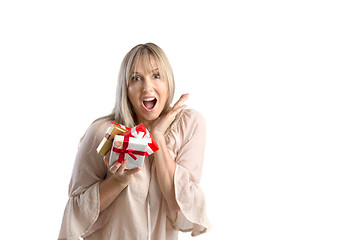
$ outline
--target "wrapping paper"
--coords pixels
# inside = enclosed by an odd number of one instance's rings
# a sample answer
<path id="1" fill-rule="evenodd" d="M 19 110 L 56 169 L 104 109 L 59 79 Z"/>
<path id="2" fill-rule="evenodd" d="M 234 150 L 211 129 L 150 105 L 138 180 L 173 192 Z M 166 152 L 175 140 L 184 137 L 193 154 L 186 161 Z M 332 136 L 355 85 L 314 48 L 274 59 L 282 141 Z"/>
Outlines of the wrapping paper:
<path id="1" fill-rule="evenodd" d="M 122 163 L 126 158 L 128 161 L 126 168 L 131 169 L 138 167 L 142 167 L 146 154 L 147 154 L 146 150 L 148 147 L 148 142 L 144 139 L 125 136 L 116 135 L 113 141 L 113 145 L 109 161 L 110 166 L 117 162 Z"/>
<path id="2" fill-rule="evenodd" d="M 151 155 L 159 149 L 158 145 L 150 133 L 142 123 L 132 128 L 129 128 L 123 125 L 111 122 L 109 126 L 103 139 L 99 145 L 97 151 L 100 155 L 105 156 L 108 151 L 112 150 L 111 153 L 110 158 L 104 158 L 105 163 L 109 167 L 113 165 L 117 161 L 122 162 L 125 157 L 128 161 L 127 168 L 141 167 L 143 163 L 145 157 Z M 133 144 L 141 145 L 143 147 L 136 147 L 132 148 Z M 134 151 L 142 151 L 141 154 L 132 153 Z M 125 149 L 121 148 L 125 142 Z M 139 161 L 137 160 L 138 156 L 139 155 Z M 117 139 L 115 144 L 115 138 Z"/>
<path id="3" fill-rule="evenodd" d="M 150 155 L 160 149 L 158 145 L 144 125 L 141 122 L 140 124 L 132 128 L 123 134 L 126 137 L 131 137 L 139 139 L 142 139 L 147 142 L 146 154 L 145 157 L 149 155 Z"/>
<path id="4" fill-rule="evenodd" d="M 100 155 L 105 156 L 110 149 L 111 151 L 112 143 L 113 145 L 113 140 L 115 135 L 121 135 L 125 133 L 127 131 L 131 129 L 123 125 L 115 123 L 116 122 L 111 122 L 109 127 L 108 128 L 104 137 L 99 145 L 97 149 L 97 151 Z"/>

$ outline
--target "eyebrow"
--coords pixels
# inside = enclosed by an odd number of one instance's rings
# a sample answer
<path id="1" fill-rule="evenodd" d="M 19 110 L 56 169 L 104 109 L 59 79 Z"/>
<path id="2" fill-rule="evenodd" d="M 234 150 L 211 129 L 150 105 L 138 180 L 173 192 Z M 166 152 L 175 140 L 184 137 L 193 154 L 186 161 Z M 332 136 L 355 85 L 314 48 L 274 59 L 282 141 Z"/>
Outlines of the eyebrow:
<path id="1" fill-rule="evenodd" d="M 137 74 L 141 75 L 141 73 L 139 72 L 131 72 L 130 76 L 131 75 Z M 150 71 L 152 72 L 159 72 L 159 68 L 157 68 L 152 70 Z"/>

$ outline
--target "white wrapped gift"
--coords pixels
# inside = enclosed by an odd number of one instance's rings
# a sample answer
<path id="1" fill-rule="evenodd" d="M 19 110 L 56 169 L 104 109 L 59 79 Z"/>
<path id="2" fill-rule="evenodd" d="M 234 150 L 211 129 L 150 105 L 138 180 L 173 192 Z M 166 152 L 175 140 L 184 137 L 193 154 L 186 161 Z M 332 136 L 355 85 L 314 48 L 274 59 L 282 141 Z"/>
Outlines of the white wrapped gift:
<path id="1" fill-rule="evenodd" d="M 131 169 L 138 167 L 142 167 L 145 157 L 148 146 L 148 142 L 144 139 L 124 136 L 119 135 L 115 135 L 109 161 L 109 165 L 111 166 L 117 161 L 121 163 L 125 159 L 129 160 L 126 168 Z"/>

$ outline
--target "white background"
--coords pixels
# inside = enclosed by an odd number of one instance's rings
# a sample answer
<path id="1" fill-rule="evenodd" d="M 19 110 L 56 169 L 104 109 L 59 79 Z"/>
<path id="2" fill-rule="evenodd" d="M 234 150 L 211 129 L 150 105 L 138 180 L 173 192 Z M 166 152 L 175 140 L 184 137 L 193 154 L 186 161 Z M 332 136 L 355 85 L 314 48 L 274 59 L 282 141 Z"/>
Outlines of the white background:
<path id="1" fill-rule="evenodd" d="M 1 151 L 1 239 L 56 239 L 67 199 L 67 189 L 79 139 L 93 120 L 110 112 L 114 106 L 116 79 L 120 63 L 125 54 L 138 43 L 155 42 L 166 52 L 174 70 L 177 87 L 176 98 L 188 91 L 191 95 L 188 105 L 202 113 L 207 119 L 208 138 L 202 185 L 207 197 L 208 214 L 213 226 L 212 231 L 196 239 L 242 239 L 246 240 L 281 239 L 360 239 L 359 147 L 360 139 L 359 89 L 360 43 L 360 10 L 355 1 L 257 1 L 126 1 L 17 1 L 1 1 L 0 7 Z M 189 234 L 180 234 L 182 239 L 190 239 Z"/>

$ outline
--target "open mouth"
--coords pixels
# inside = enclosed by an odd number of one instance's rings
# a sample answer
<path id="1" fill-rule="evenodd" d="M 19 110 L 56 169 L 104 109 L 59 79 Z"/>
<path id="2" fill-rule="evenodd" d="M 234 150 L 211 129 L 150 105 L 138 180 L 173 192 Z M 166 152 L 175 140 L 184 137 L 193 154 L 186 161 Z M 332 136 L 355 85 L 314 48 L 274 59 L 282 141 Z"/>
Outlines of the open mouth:
<path id="1" fill-rule="evenodd" d="M 157 102 L 157 99 L 154 97 L 147 97 L 149 98 L 144 98 L 142 103 L 144 107 L 147 111 L 149 111 L 153 110 Z"/>

